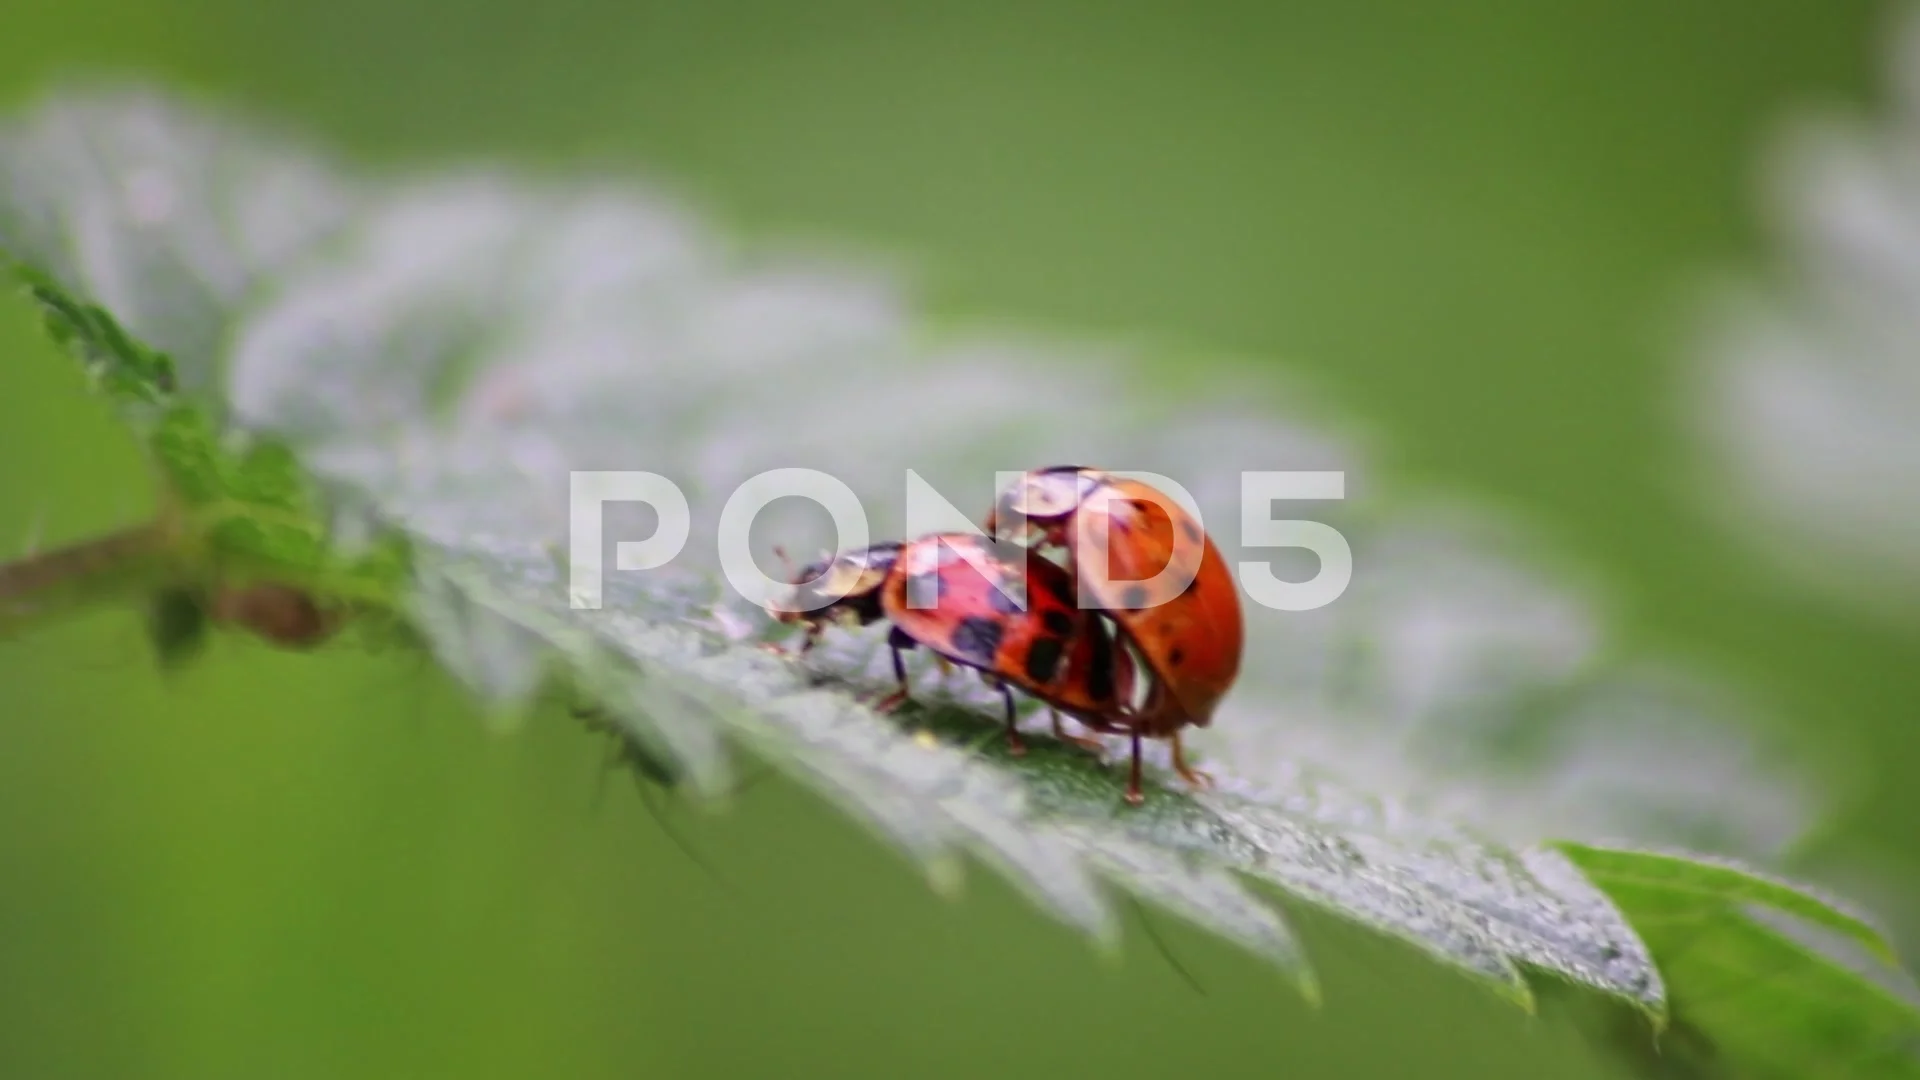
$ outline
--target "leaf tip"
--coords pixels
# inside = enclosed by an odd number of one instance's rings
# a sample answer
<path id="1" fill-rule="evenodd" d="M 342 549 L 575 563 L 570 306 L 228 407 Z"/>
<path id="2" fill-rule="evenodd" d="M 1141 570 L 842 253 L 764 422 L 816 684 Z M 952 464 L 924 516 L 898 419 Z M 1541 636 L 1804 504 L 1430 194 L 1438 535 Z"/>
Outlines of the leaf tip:
<path id="1" fill-rule="evenodd" d="M 1285 969 L 1288 980 L 1309 1007 L 1318 1010 L 1324 1006 L 1324 996 L 1322 987 L 1315 972 L 1303 962 L 1290 965 Z"/>
<path id="2" fill-rule="evenodd" d="M 946 900 L 953 901 L 960 899 L 964 893 L 965 869 L 963 860 L 955 854 L 942 854 L 929 858 L 924 864 L 924 872 L 929 886 L 935 894 Z"/>
<path id="3" fill-rule="evenodd" d="M 1526 977 L 1515 969 L 1508 978 L 1491 978 L 1484 981 L 1484 985 L 1489 986 L 1497 996 L 1515 1006 L 1532 1018 L 1540 1015 L 1538 999 Z"/>

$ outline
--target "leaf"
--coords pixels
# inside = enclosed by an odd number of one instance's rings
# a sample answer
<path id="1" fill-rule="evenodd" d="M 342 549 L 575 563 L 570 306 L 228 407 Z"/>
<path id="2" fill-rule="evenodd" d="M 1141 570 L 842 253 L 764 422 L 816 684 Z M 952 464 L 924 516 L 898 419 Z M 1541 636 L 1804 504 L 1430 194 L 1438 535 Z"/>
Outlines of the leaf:
<path id="1" fill-rule="evenodd" d="M 129 416 L 218 571 L 233 563 L 295 579 L 321 595 L 395 606 L 447 668 L 508 721 L 557 673 L 600 706 L 668 773 L 709 794 L 728 786 L 731 743 L 765 758 L 892 839 L 949 889 L 966 854 L 996 867 L 1057 917 L 1111 942 L 1114 888 L 1157 903 L 1272 960 L 1309 997 L 1317 982 L 1286 918 L 1287 905 L 1310 904 L 1404 941 L 1522 1005 L 1533 1001 L 1529 975 L 1551 975 L 1665 1022 L 1670 985 L 1611 893 L 1561 849 L 1450 824 L 1396 784 L 1400 800 L 1364 798 L 1324 769 L 1229 741 L 1226 731 L 1310 733 L 1287 718 L 1345 709 L 1377 712 L 1408 732 L 1439 717 L 1489 716 L 1543 699 L 1542 689 L 1617 685 L 1581 631 L 1561 650 L 1511 649 L 1506 600 L 1483 592 L 1468 599 L 1492 644 L 1433 651 L 1436 605 L 1375 594 L 1347 616 L 1249 611 L 1249 673 L 1217 722 L 1216 789 L 1196 795 L 1169 783 L 1158 756 L 1146 807 L 1126 808 L 1120 767 L 1036 734 L 1025 758 L 1004 753 L 986 690 L 915 665 L 917 707 L 882 717 L 859 696 L 886 683 L 876 633 L 832 633 L 804 666 L 761 649 L 775 628 L 727 587 L 716 570 L 716 524 L 730 493 L 761 469 L 807 465 L 836 475 L 895 528 L 909 467 L 939 490 L 984 508 L 997 470 L 1082 459 L 1179 475 L 1216 522 L 1238 507 L 1239 468 L 1354 468 L 1345 441 L 1274 421 L 1244 387 L 1198 387 L 1194 400 L 1143 400 L 1129 393 L 1125 358 L 968 340 L 928 341 L 885 286 L 832 268 L 731 252 L 680 210 L 621 184 L 538 185 L 494 173 L 429 177 L 380 188 L 342 178 L 276 140 L 125 91 L 58 100 L 0 140 L 0 239 L 55 331 Z M 565 570 L 570 470 L 625 468 L 664 473 L 689 494 L 694 540 L 671 567 L 609 577 L 603 609 L 574 609 Z M 1345 525 L 1386 578 L 1405 527 L 1348 515 Z M 755 527 L 797 549 L 826 536 L 816 522 L 773 505 Z M 610 505 L 606 539 L 647 532 Z M 1707 1016 L 1709 1029 L 1741 1030 L 1739 1012 Z"/>
<path id="2" fill-rule="evenodd" d="M 380 601 L 388 598 L 404 568 L 403 548 L 396 538 L 363 552 L 344 552 L 318 517 L 318 495 L 300 463 L 284 446 L 240 431 L 222 431 L 205 409 L 179 394 L 172 358 L 135 340 L 102 308 L 69 295 L 40 269 L 22 265 L 16 272 L 41 309 L 49 334 L 81 362 L 97 390 L 113 404 L 145 443 L 163 478 L 171 510 L 194 519 L 215 563 L 231 575 L 264 577 L 313 585 L 349 599 Z M 158 604 L 174 613 L 156 612 L 163 654 L 192 639 L 174 601 L 162 598 Z"/>
<path id="3" fill-rule="evenodd" d="M 1558 847 L 1618 904 L 1658 958 L 1672 990 L 1673 1009 L 1705 1043 L 1705 1054 L 1769 1076 L 1920 1076 L 1920 996 L 1881 932 L 1860 917 L 1802 889 L 1735 867 L 1670 854 L 1602 849 L 1565 842 Z"/>

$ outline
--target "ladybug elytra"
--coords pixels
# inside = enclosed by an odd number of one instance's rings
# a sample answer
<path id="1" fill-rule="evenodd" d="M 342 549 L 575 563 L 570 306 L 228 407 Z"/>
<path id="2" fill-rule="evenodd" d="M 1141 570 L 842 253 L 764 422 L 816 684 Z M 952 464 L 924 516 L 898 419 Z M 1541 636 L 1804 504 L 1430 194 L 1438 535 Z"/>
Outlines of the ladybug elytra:
<path id="1" fill-rule="evenodd" d="M 888 643 L 899 688 L 877 706 L 886 710 L 907 699 L 909 687 L 902 652 L 923 645 L 943 661 L 972 669 L 1001 691 L 1006 704 L 1006 728 L 1010 749 L 1022 753 L 1011 688 L 1018 688 L 1054 708 L 1054 733 L 1072 742 L 1058 721 L 1062 712 L 1097 730 L 1133 691 L 1134 670 L 1130 659 L 1094 613 L 1077 609 L 1068 572 L 1029 549 L 972 534 L 933 534 L 910 542 L 889 542 L 847 552 L 801 569 L 788 601 L 768 608 L 777 619 L 806 627 L 799 651 L 805 653 L 830 623 L 865 625 L 884 619 L 892 623 Z"/>
<path id="2" fill-rule="evenodd" d="M 1227 564 L 1198 521 L 1156 488 L 1137 480 L 1080 466 L 1056 466 L 1029 471 L 1002 493 L 983 524 L 990 535 L 1011 525 L 1040 547 L 1064 550 L 1072 575 L 1101 614 L 1111 618 L 1152 677 L 1140 702 L 1127 698 L 1101 729 L 1129 734 L 1133 740 L 1133 770 L 1128 799 L 1139 802 L 1139 739 L 1143 736 L 1170 740 L 1177 772 L 1192 784 L 1206 781 L 1185 763 L 1179 733 L 1186 726 L 1208 727 L 1218 703 L 1237 678 L 1243 647 L 1244 626 L 1235 581 Z"/>

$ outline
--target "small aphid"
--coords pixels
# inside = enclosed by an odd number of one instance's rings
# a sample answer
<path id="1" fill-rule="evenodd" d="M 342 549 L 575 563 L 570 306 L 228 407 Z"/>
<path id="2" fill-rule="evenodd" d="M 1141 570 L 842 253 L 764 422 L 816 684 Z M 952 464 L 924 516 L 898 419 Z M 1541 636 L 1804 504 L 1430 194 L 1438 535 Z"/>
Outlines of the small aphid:
<path id="1" fill-rule="evenodd" d="M 671 823 L 669 813 L 671 802 L 663 806 L 657 801 L 660 793 L 672 794 L 680 788 L 685 778 L 677 764 L 657 754 L 597 707 L 575 705 L 569 711 L 590 730 L 608 737 L 608 749 L 595 784 L 593 804 L 596 808 L 604 801 L 606 777 L 618 766 L 629 770 L 642 803 L 661 831 L 681 853 L 715 880 L 726 886 L 728 880 L 709 862 L 700 856 Z"/>

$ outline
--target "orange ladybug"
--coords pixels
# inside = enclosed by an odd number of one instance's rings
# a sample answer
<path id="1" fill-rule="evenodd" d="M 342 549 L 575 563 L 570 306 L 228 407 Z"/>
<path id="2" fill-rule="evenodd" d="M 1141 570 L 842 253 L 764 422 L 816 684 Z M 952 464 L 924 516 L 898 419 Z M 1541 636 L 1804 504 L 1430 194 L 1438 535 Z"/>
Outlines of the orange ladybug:
<path id="1" fill-rule="evenodd" d="M 1061 711 L 1096 729 L 1134 691 L 1131 660 L 1093 613 L 1076 609 L 1068 572 L 1025 548 L 970 534 L 935 534 L 910 542 L 889 542 L 847 552 L 801 569 L 792 595 L 767 609 L 778 620 L 806 626 L 799 652 L 808 651 L 829 623 L 866 625 L 884 618 L 893 624 L 888 640 L 899 688 L 878 706 L 887 710 L 908 699 L 909 688 L 902 651 L 924 645 L 943 661 L 975 669 L 1004 695 L 1008 744 L 1015 754 L 1025 751 L 1016 729 L 1012 686 L 1052 706 L 1054 733 L 1064 740 L 1088 745 L 1062 730 Z M 814 611 L 793 610 L 836 592 L 840 597 Z M 1012 598 L 999 587 L 1008 584 Z"/>
<path id="2" fill-rule="evenodd" d="M 1003 523 L 1024 522 L 1022 539 L 1065 550 L 1074 581 L 1085 584 L 1095 606 L 1115 622 L 1152 677 L 1141 702 L 1126 699 L 1104 729 L 1133 736 L 1133 777 L 1128 799 L 1139 802 L 1139 740 L 1142 735 L 1171 741 L 1176 771 L 1191 783 L 1202 786 L 1208 779 L 1186 765 L 1179 734 L 1186 725 L 1208 727 L 1218 703 L 1236 680 L 1243 651 L 1244 624 L 1235 581 L 1226 562 L 1198 522 L 1159 490 L 1142 482 L 1081 466 L 1053 466 L 1028 472 L 1002 492 L 983 524 L 990 535 L 999 535 Z M 1104 555 L 1106 578 L 1097 581 L 1084 565 Z M 1172 583 L 1149 584 L 1168 567 L 1178 571 Z"/>

